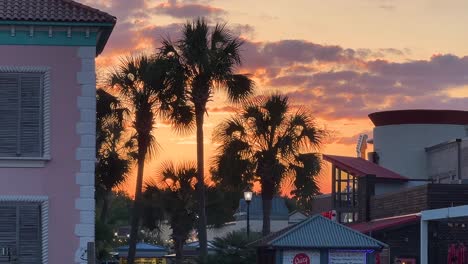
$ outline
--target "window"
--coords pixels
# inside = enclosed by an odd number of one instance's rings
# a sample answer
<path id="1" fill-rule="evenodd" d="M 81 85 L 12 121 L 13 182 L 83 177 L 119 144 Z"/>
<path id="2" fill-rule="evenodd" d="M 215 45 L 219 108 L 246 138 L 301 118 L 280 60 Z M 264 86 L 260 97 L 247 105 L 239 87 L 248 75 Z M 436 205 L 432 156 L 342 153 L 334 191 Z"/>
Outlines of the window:
<path id="1" fill-rule="evenodd" d="M 42 256 L 41 233 L 41 212 L 39 203 L 0 203 L 0 233 L 0 263 L 24 263 L 26 264 L 41 263 Z"/>
<path id="2" fill-rule="evenodd" d="M 0 76 L 0 125 L 0 158 L 23 157 L 43 157 L 43 135 L 42 86 L 42 74 L 38 73 L 2 73 Z"/>
<path id="3" fill-rule="evenodd" d="M 47 161 L 50 160 L 50 92 L 51 88 L 50 73 L 50 67 L 24 66 L 0 66 L 0 167 L 44 167 Z"/>

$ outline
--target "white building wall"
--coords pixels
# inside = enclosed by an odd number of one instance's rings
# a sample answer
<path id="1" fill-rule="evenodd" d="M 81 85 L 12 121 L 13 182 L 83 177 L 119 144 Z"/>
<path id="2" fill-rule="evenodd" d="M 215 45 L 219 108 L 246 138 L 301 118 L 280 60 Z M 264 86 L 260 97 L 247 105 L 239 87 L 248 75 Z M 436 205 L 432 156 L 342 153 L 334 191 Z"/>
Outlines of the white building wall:
<path id="1" fill-rule="evenodd" d="M 458 138 L 467 137 L 465 126 L 461 125 L 434 124 L 404 124 L 400 125 L 391 125 L 374 127 L 374 150 L 379 154 L 379 165 L 412 179 L 428 179 L 425 148 Z M 425 182 L 410 182 L 410 185 L 422 184 Z"/>

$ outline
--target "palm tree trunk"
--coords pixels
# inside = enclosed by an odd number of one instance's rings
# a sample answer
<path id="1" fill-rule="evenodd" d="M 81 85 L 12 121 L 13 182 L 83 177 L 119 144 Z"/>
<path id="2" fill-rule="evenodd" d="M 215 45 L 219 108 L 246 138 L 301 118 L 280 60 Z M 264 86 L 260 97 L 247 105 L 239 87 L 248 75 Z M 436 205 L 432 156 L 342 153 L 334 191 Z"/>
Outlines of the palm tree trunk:
<path id="1" fill-rule="evenodd" d="M 200 248 L 200 253 L 202 258 L 207 257 L 207 232 L 206 228 L 207 222 L 205 208 L 205 195 L 204 172 L 204 138 L 203 131 L 204 115 L 205 111 L 201 107 L 197 107 L 195 113 L 196 111 L 196 128 L 197 132 L 196 136 L 197 144 L 197 190 L 199 206 L 199 217 L 198 236 Z"/>
<path id="2" fill-rule="evenodd" d="M 175 248 L 176 260 L 176 264 L 182 264 L 183 262 L 183 239 L 177 238 L 175 240 Z"/>
<path id="3" fill-rule="evenodd" d="M 272 197 L 269 197 L 269 195 L 264 195 L 263 189 L 262 192 L 262 204 L 263 218 L 262 235 L 265 236 L 271 233 L 271 221 L 270 217 L 272 205 Z"/>
<path id="4" fill-rule="evenodd" d="M 134 206 L 132 214 L 131 223 L 130 237 L 129 241 L 128 264 L 133 264 L 134 262 L 136 251 L 136 245 L 138 237 L 138 229 L 141 213 L 142 206 L 141 202 L 143 177 L 145 159 L 146 153 L 146 149 L 141 150 L 139 146 L 138 155 L 138 167 L 136 187 L 135 196 Z"/>
<path id="5" fill-rule="evenodd" d="M 108 211 L 109 207 L 109 202 L 110 204 L 109 198 L 110 200 L 110 195 L 112 191 L 106 190 L 103 198 L 102 211 L 101 209 L 100 221 L 104 224 L 106 224 Z"/>

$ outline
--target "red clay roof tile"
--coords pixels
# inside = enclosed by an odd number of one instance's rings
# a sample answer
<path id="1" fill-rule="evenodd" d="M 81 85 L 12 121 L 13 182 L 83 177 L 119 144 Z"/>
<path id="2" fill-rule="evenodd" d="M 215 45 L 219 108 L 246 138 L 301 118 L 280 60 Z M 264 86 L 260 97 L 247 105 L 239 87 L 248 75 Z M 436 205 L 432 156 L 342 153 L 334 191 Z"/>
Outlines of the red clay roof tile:
<path id="1" fill-rule="evenodd" d="M 116 19 L 114 16 L 91 7 L 69 0 L 0 0 L 0 20 L 13 21 L 18 21 L 67 22 L 84 22 L 107 23 L 115 23 Z"/>

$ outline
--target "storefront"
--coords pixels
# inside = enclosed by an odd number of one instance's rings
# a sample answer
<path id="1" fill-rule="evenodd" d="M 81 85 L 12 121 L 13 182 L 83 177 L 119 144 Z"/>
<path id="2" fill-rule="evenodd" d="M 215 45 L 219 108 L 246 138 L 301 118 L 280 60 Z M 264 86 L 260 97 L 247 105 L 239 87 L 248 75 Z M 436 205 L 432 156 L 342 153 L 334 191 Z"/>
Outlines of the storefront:
<path id="1" fill-rule="evenodd" d="M 144 243 L 137 243 L 136 247 L 135 264 L 166 264 L 167 262 L 166 256 L 168 252 L 167 248 L 161 246 L 148 244 Z M 118 255 L 120 260 L 119 264 L 127 264 L 127 259 L 129 246 L 124 246 L 117 248 Z"/>
<path id="2" fill-rule="evenodd" d="M 376 263 L 376 257 L 380 251 L 387 246 L 383 243 L 349 228 L 343 225 L 330 220 L 320 215 L 316 215 L 307 219 L 300 223 L 272 234 L 260 240 L 253 244 L 257 247 L 257 264 L 264 264 L 355 264 L 372 264 Z"/>

